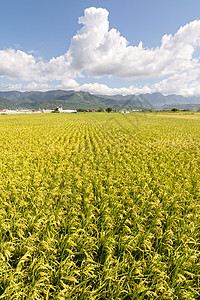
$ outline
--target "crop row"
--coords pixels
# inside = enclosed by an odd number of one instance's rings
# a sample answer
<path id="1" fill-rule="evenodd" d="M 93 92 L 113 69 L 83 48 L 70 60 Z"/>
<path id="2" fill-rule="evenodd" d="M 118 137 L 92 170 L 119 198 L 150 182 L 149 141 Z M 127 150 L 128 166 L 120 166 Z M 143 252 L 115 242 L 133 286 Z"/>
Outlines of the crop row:
<path id="1" fill-rule="evenodd" d="M 199 205 L 200 183 L 199 178 L 200 136 L 199 123 L 200 115 L 196 112 L 196 119 L 180 118 L 151 113 L 146 114 L 140 113 L 125 115 L 117 114 L 93 113 L 70 115 L 61 114 L 1 116 L 0 123 L 1 136 L 0 147 L 0 299 L 127 299 L 199 299 Z"/>

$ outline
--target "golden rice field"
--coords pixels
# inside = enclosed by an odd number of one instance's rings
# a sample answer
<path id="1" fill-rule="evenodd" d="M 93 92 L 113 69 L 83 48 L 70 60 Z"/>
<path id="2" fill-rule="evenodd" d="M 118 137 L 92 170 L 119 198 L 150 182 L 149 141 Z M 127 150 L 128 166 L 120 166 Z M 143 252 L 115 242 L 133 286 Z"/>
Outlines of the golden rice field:
<path id="1" fill-rule="evenodd" d="M 0 115 L 0 299 L 35 299 L 56 299 L 109 300 L 122 299 L 126 300 L 157 299 L 200 299 L 200 135 L 200 113 L 179 112 L 175 113 L 146 113 L 140 112 L 127 114 L 113 113 L 5 115 Z"/>

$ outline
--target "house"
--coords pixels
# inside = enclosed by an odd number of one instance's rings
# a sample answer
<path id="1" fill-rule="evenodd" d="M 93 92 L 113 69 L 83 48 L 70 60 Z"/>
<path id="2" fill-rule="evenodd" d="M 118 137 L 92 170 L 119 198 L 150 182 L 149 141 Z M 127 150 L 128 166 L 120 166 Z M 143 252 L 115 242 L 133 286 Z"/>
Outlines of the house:
<path id="1" fill-rule="evenodd" d="M 129 113 L 131 112 L 124 110 L 126 111 L 121 111 L 121 113 Z"/>
<path id="2" fill-rule="evenodd" d="M 53 112 L 62 113 L 77 113 L 77 110 L 63 110 L 62 106 L 58 106 Z"/>

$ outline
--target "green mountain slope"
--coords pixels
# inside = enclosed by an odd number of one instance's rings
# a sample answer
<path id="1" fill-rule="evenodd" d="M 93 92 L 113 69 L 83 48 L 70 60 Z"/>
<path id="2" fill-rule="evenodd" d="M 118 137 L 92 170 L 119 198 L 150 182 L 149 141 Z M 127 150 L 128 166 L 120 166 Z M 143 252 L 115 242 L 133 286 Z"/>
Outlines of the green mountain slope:
<path id="1" fill-rule="evenodd" d="M 14 103 L 11 101 L 5 98 L 0 97 L 0 107 L 1 111 L 3 109 L 15 109 L 16 107 L 15 103 Z"/>
<path id="2" fill-rule="evenodd" d="M 145 110 L 153 109 L 154 110 L 170 109 L 174 107 L 181 107 L 181 109 L 188 109 L 189 106 L 192 109 L 199 109 L 200 101 L 200 97 L 185 97 L 178 95 L 171 95 L 165 96 L 159 93 L 132 95 L 123 96 L 119 95 L 110 96 L 106 95 L 93 95 L 87 92 L 79 91 L 80 92 L 72 91 L 54 90 L 56 91 L 38 92 L 33 91 L 29 92 L 22 92 L 16 91 L 0 92 L 0 109 L 9 108 L 40 109 L 55 109 L 58 105 L 62 105 L 63 109 L 95 109 L 111 107 L 116 110 L 123 110 L 127 109 L 132 110 L 136 109 Z"/>

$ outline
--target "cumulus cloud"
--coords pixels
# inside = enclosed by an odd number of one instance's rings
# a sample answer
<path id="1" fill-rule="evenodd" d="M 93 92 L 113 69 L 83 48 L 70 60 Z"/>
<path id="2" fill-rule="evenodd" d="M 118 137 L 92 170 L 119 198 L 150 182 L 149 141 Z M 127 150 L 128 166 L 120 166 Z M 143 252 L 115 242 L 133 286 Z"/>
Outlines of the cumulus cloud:
<path id="1" fill-rule="evenodd" d="M 36 63 L 36 61 L 33 56 L 24 52 L 20 50 L 7 49 L 5 50 L 0 50 L 0 76 L 6 77 L 10 79 L 30 80 L 37 79 L 40 72 L 40 63 Z"/>
<path id="2" fill-rule="evenodd" d="M 79 23 L 83 26 L 72 38 L 69 50 L 61 56 L 53 58 L 46 62 L 41 59 L 36 59 L 33 53 L 26 53 L 20 50 L 7 49 L 5 50 L 0 50 L 0 76 L 12 80 L 19 80 L 28 81 L 24 88 L 43 89 L 45 90 L 52 87 L 52 82 L 58 81 L 56 88 L 83 90 L 89 91 L 93 93 L 110 94 L 119 93 L 126 94 L 159 91 L 163 93 L 200 94 L 199 84 L 200 68 L 199 58 L 195 57 L 195 52 L 200 46 L 200 21 L 197 20 L 189 23 L 179 29 L 174 35 L 170 34 L 162 36 L 161 45 L 155 48 L 144 48 L 142 42 L 137 45 L 133 46 L 114 28 L 110 29 L 108 20 L 109 14 L 106 9 L 90 7 L 85 10 L 83 16 L 79 18 Z M 156 84 L 137 88 L 132 85 L 128 88 L 111 89 L 105 84 L 91 83 L 79 85 L 78 78 L 85 75 L 95 77 L 109 77 L 109 76 L 131 80 L 154 78 L 158 81 Z"/>
<path id="3" fill-rule="evenodd" d="M 41 83 L 33 81 L 34 82 L 31 82 L 23 87 L 26 91 L 46 91 L 50 89 L 50 85 L 47 84 L 49 83 Z"/>
<path id="4" fill-rule="evenodd" d="M 174 36 L 170 35 L 164 35 L 161 42 L 161 46 L 154 49 L 145 49 L 140 41 L 139 46 L 130 46 L 127 41 L 117 30 L 113 29 L 109 30 L 108 21 L 108 14 L 107 10 L 99 8 L 89 8 L 85 10 L 85 15 L 79 19 L 79 23 L 83 24 L 82 29 L 73 37 L 70 48 L 68 53 L 71 60 L 70 65 L 79 72 L 86 70 L 87 74 L 91 76 L 102 76 L 109 75 L 127 79 L 150 78 L 158 78 L 162 76 L 174 74 L 176 72 L 182 72 L 190 70 L 198 65 L 198 61 L 192 57 L 196 47 L 200 45 L 200 21 L 194 21 L 180 28 Z"/>
<path id="5" fill-rule="evenodd" d="M 22 88 L 22 84 L 20 83 L 4 83 L 0 84 L 0 90 L 3 91 L 8 91 L 17 90 L 21 90 Z"/>
<path id="6" fill-rule="evenodd" d="M 167 95 L 168 94 L 181 94 L 186 96 L 195 95 L 200 95 L 200 87 L 199 74 L 199 70 L 195 69 L 188 72 L 184 72 L 180 74 L 176 74 L 165 79 L 160 81 L 152 86 L 152 91 L 160 92 Z"/>
<path id="7" fill-rule="evenodd" d="M 127 87 L 129 88 L 124 87 L 120 88 L 109 88 L 107 85 L 103 84 L 96 83 L 92 84 L 91 83 L 89 84 L 84 84 L 78 87 L 78 90 L 87 91 L 93 94 L 115 95 L 119 94 L 120 95 L 138 94 L 145 93 L 150 93 L 151 91 L 151 89 L 147 86 L 145 86 L 141 88 L 137 88 L 133 86 Z"/>

